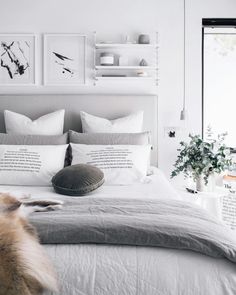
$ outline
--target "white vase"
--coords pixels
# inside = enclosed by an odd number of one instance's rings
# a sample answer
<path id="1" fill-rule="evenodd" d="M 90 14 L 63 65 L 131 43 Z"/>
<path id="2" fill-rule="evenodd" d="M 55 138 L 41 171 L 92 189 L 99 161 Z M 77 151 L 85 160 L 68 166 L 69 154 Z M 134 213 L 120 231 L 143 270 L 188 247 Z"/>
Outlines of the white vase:
<path id="1" fill-rule="evenodd" d="M 197 177 L 196 180 L 196 190 L 200 192 L 201 192 L 205 191 L 206 187 L 203 176 L 201 175 Z"/>
<path id="2" fill-rule="evenodd" d="M 216 183 L 215 174 L 213 173 L 209 175 L 208 180 L 207 186 L 205 183 L 204 176 L 202 175 L 198 176 L 196 180 L 196 190 L 200 192 L 214 192 L 215 190 Z"/>

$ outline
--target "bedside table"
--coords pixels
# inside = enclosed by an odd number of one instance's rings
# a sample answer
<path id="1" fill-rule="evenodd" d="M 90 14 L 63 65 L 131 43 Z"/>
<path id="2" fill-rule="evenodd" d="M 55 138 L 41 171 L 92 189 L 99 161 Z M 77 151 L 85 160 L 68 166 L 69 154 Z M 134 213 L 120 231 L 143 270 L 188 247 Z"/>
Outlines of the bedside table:
<path id="1" fill-rule="evenodd" d="M 185 188 L 183 187 L 179 187 L 178 186 L 177 191 L 183 200 L 184 201 L 188 201 L 200 206 L 201 207 L 206 210 L 211 214 L 218 218 L 218 219 L 222 220 L 222 200 L 225 195 L 229 193 L 228 192 L 225 188 L 221 187 L 217 187 L 215 191 L 213 192 L 203 192 L 191 193 L 187 192 Z"/>

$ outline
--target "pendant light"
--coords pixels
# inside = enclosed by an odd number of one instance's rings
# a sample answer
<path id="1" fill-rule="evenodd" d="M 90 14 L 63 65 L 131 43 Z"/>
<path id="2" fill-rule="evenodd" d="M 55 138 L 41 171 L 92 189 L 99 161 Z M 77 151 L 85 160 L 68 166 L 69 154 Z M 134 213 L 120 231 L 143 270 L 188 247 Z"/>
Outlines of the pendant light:
<path id="1" fill-rule="evenodd" d="M 182 0 L 184 1 L 184 27 L 184 33 L 183 31 L 184 37 L 183 36 L 184 41 L 183 58 L 183 74 L 184 78 L 183 85 L 183 107 L 180 114 L 180 120 L 186 120 L 187 116 L 186 105 L 186 0 Z"/>

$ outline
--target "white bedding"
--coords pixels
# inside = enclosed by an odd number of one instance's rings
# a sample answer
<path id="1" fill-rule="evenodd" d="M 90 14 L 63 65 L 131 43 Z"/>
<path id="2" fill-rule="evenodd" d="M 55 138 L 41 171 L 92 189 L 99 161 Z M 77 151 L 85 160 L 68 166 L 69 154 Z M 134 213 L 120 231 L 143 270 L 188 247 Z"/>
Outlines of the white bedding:
<path id="1" fill-rule="evenodd" d="M 189 251 L 147 247 L 100 245 L 47 245 L 45 247 L 53 261 L 58 272 L 59 280 L 61 288 L 59 294 L 62 295 L 76 295 L 80 294 L 87 295 L 161 295 L 236 295 L 236 265 L 223 259 L 216 259 Z M 176 199 L 180 198 L 179 196 L 170 185 L 160 170 L 154 168 L 155 174 L 147 178 L 150 180 L 146 183 L 141 183 L 129 186 L 104 186 L 86 198 L 112 197 L 137 198 L 169 198 Z M 20 196 L 24 194 L 30 194 L 33 198 L 60 199 L 65 199 L 69 197 L 56 194 L 51 187 L 18 187 L 0 186 L 0 192 L 9 192 L 15 195 Z"/>
<path id="2" fill-rule="evenodd" d="M 216 259 L 188 251 L 147 247 L 118 246 L 96 245 L 69 245 L 52 246 L 46 246 L 49 255 L 53 260 L 59 275 L 59 280 L 61 287 L 60 295 L 76 295 L 80 294 L 89 295 L 236 295 L 236 265 L 223 259 Z"/>
<path id="3" fill-rule="evenodd" d="M 177 199 L 181 197 L 178 194 L 172 187 L 160 169 L 152 167 L 153 174 L 147 177 L 145 183 L 138 182 L 132 185 L 114 186 L 104 185 L 84 198 L 89 198 L 93 197 L 97 198 L 101 197 L 102 198 L 106 197 L 111 198 L 119 197 L 130 198 L 166 198 Z M 32 198 L 55 199 L 65 200 L 69 197 L 60 195 L 55 193 L 52 187 L 42 186 L 12 186 L 0 185 L 0 192 L 9 192 L 15 196 L 30 195 Z"/>

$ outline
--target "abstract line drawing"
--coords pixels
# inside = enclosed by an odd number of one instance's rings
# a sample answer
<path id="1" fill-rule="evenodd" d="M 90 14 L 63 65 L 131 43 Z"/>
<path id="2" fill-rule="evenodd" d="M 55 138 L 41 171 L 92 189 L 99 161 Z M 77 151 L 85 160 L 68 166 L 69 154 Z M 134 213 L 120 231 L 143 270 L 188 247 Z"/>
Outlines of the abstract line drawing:
<path id="1" fill-rule="evenodd" d="M 31 34 L 0 34 L 0 84 L 8 84 L 12 85 L 17 84 L 35 84 L 35 35 Z"/>
<path id="2" fill-rule="evenodd" d="M 26 71 L 30 66 L 29 61 L 26 57 L 25 52 L 25 47 L 29 48 L 29 44 L 25 41 L 19 42 L 21 41 L 13 41 L 9 43 L 3 42 L 1 42 L 1 67 L 5 68 L 7 71 L 10 78 L 11 79 L 12 79 L 17 75 L 24 75 Z"/>
<path id="3" fill-rule="evenodd" d="M 84 35 L 74 33 L 72 34 L 44 34 L 44 85 L 74 85 L 85 84 L 86 76 L 86 36 Z"/>
<path id="4" fill-rule="evenodd" d="M 58 66 L 62 74 L 70 74 L 72 78 L 75 73 L 75 70 L 70 67 L 68 63 L 70 62 L 68 61 L 74 61 L 74 59 L 68 57 L 55 52 L 52 52 L 54 55 L 56 59 L 55 58 L 55 62 Z M 64 62 L 57 61 L 60 60 Z"/>

